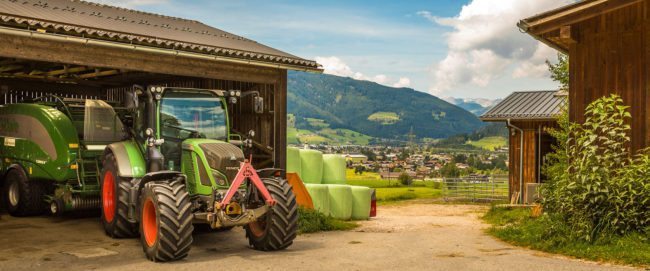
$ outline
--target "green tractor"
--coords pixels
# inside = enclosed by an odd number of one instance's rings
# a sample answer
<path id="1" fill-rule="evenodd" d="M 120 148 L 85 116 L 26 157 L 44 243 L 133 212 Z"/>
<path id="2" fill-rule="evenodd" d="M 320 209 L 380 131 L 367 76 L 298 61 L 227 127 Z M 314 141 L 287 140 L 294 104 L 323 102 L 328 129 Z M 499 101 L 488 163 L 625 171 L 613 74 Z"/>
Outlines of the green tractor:
<path id="1" fill-rule="evenodd" d="M 186 257 L 191 248 L 194 225 L 203 224 L 213 229 L 229 229 L 236 226 L 243 226 L 251 247 L 258 250 L 269 251 L 284 249 L 291 245 L 296 236 L 298 215 L 295 196 L 281 169 L 254 170 L 250 156 L 245 158 L 244 151 L 252 147 L 253 130 L 244 139 L 241 135 L 231 134 L 227 105 L 235 102 L 243 95 L 238 91 L 228 91 L 151 86 L 146 88 L 136 86 L 125 94 L 125 102 L 119 106 L 105 101 L 65 99 L 53 96 L 40 97 L 29 103 L 13 104 L 0 107 L 0 182 L 6 207 L 12 216 L 38 215 L 47 209 L 55 215 L 69 211 L 101 208 L 101 220 L 106 233 L 113 238 L 126 238 L 139 236 L 147 258 L 153 261 L 174 261 Z M 256 98 L 256 103 L 264 102 Z"/>

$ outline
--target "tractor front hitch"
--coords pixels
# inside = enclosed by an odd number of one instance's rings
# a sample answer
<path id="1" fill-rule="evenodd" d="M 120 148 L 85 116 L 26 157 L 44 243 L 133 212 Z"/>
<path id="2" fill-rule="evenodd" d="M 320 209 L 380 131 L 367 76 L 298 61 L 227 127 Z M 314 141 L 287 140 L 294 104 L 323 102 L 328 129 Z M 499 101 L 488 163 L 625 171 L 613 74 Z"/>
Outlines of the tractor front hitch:
<path id="1" fill-rule="evenodd" d="M 252 165 L 251 159 L 246 159 L 241 164 L 238 172 L 224 196 L 222 200 L 218 201 L 214 200 L 217 195 L 213 194 L 212 210 L 207 213 L 205 217 L 212 228 L 228 227 L 245 225 L 255 221 L 269 211 L 271 207 L 275 205 L 275 201 Z M 242 211 L 240 205 L 236 202 L 232 202 L 241 185 L 247 180 L 255 187 L 266 204 L 254 209 L 246 209 Z M 232 218 L 233 213 L 238 216 Z M 235 210 L 233 212 L 233 206 L 236 206 Z"/>
<path id="2" fill-rule="evenodd" d="M 249 180 L 257 189 L 267 204 L 267 205 L 272 206 L 275 204 L 275 200 L 272 197 L 254 168 L 251 163 L 252 159 L 248 159 L 244 160 L 241 164 L 239 171 L 234 179 L 220 204 L 221 209 L 224 209 L 231 201 L 233 197 L 245 180 Z"/>

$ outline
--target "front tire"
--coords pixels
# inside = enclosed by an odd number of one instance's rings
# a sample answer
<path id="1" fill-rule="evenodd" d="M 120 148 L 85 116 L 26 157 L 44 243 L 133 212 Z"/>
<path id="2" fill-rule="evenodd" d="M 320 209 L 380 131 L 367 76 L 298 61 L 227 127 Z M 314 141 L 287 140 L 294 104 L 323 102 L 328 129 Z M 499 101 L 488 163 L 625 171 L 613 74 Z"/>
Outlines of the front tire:
<path id="1" fill-rule="evenodd" d="M 129 202 L 129 192 L 133 186 L 130 180 L 121 178 L 118 173 L 114 154 L 110 153 L 105 156 L 100 182 L 102 203 L 101 205 L 102 211 L 102 223 L 105 230 L 106 234 L 114 238 L 131 238 L 138 236 L 137 223 L 133 223 L 128 220 Z"/>
<path id="2" fill-rule="evenodd" d="M 283 179 L 262 179 L 263 183 L 270 193 L 276 203 L 267 213 L 256 221 L 245 226 L 246 233 L 250 246 L 257 250 L 266 251 L 273 251 L 285 249 L 291 245 L 297 234 L 298 224 L 298 210 L 295 196 L 291 187 L 287 181 Z"/>
<path id="3" fill-rule="evenodd" d="M 192 221 L 193 217 L 189 195 L 182 179 L 178 179 L 168 183 L 154 182 L 146 183 L 143 189 L 140 205 L 141 214 L 140 233 L 142 246 L 147 258 L 155 262 L 163 262 L 179 260 L 185 258 L 189 253 L 193 239 L 192 235 L 193 229 Z"/>
<path id="4" fill-rule="evenodd" d="M 10 169 L 5 176 L 3 194 L 5 201 L 5 205 L 10 215 L 18 217 L 32 216 L 42 214 L 44 211 L 46 206 L 44 200 L 44 184 L 38 181 L 29 180 L 25 172 L 21 167 Z"/>

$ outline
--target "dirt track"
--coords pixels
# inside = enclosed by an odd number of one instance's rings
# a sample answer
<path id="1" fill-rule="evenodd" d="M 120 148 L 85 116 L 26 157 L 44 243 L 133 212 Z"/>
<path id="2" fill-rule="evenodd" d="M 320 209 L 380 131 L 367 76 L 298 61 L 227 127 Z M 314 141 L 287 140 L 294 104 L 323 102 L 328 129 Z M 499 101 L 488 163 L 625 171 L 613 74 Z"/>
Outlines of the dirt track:
<path id="1" fill-rule="evenodd" d="M 514 247 L 484 235 L 482 229 L 486 226 L 477 218 L 485 209 L 479 206 L 445 205 L 413 203 L 391 206 L 380 206 L 380 217 L 362 223 L 361 227 L 352 232 L 335 232 L 301 235 L 289 249 L 281 252 L 265 253 L 249 249 L 242 229 L 236 229 L 223 233 L 195 233 L 195 244 L 188 258 L 179 262 L 168 264 L 155 264 L 144 259 L 138 239 L 114 240 L 104 235 L 97 217 L 79 219 L 42 217 L 34 218 L 11 218 L 4 214 L 0 220 L 0 270 L 118 270 L 222 270 L 228 268 L 232 270 L 384 270 L 388 269 L 413 270 L 634 270 L 631 268 L 605 265 L 566 258 Z"/>

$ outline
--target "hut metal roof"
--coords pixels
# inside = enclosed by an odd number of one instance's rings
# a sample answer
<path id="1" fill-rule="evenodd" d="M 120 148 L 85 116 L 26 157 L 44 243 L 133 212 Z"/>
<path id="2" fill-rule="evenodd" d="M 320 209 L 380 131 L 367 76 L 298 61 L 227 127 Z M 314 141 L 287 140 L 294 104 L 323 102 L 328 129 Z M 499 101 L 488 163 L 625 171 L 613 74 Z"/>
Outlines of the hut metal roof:
<path id="1" fill-rule="evenodd" d="M 538 121 L 555 119 L 561 112 L 562 107 L 566 100 L 566 96 L 555 90 L 547 91 L 514 92 L 481 116 L 480 119 L 484 121 L 494 121 L 519 120 L 529 120 Z"/>

